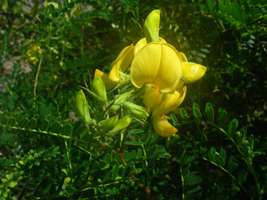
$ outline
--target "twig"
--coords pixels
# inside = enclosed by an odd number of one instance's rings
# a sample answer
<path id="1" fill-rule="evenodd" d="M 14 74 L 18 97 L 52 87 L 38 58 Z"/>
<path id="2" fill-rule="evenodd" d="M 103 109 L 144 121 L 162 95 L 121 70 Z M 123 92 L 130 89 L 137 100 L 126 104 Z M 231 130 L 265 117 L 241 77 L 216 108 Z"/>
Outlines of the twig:
<path id="1" fill-rule="evenodd" d="M 33 106 L 35 109 L 36 103 L 36 93 L 38 82 L 40 72 L 43 58 L 41 57 L 39 62 L 35 78 L 34 82 L 33 93 Z"/>
<path id="2" fill-rule="evenodd" d="M 69 136 L 53 132 L 41 130 L 33 129 L 29 129 L 21 127 L 11 126 L 6 125 L 4 124 L 0 124 L 0 127 L 7 128 L 9 129 L 21 131 L 33 133 L 42 134 L 46 135 L 53 136 L 64 139 L 69 140 L 73 139 Z"/>
<path id="3" fill-rule="evenodd" d="M 246 195 L 248 195 L 247 191 L 245 189 L 238 181 L 235 177 L 234 175 L 233 175 L 226 169 L 222 166 L 217 164 L 217 163 L 214 162 L 205 157 L 202 157 L 202 161 L 203 160 L 218 168 L 219 169 L 229 176 L 238 186 Z"/>
<path id="4" fill-rule="evenodd" d="M 180 172 L 181 186 L 182 187 L 181 189 L 182 195 L 181 193 L 182 200 L 186 199 L 185 198 L 184 189 L 184 180 L 182 167 L 180 166 L 179 168 Z"/>

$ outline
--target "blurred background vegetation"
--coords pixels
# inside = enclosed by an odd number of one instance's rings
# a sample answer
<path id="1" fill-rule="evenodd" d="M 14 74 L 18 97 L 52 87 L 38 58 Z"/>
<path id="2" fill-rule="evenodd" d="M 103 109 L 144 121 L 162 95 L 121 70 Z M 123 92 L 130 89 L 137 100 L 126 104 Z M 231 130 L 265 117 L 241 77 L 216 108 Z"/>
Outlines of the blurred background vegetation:
<path id="1" fill-rule="evenodd" d="M 104 0 L 64 0 L 58 1 L 42 0 L 0 0 L 0 199 L 267 199 L 267 139 L 266 135 L 267 125 L 267 3 L 263 0 L 178 0 L 174 1 Z M 110 64 L 124 46 L 134 43 L 143 36 L 143 23 L 147 13 L 156 8 L 161 9 L 161 36 L 187 55 L 190 60 L 208 66 L 208 71 L 204 78 L 191 86 L 185 101 L 177 112 L 172 115 L 172 122 L 179 130 L 179 137 L 164 139 L 144 127 L 132 126 L 121 144 L 119 135 L 111 142 L 107 144 L 104 137 L 88 131 L 76 116 L 73 101 L 74 94 L 80 86 L 90 82 L 95 68 L 109 70 Z"/>

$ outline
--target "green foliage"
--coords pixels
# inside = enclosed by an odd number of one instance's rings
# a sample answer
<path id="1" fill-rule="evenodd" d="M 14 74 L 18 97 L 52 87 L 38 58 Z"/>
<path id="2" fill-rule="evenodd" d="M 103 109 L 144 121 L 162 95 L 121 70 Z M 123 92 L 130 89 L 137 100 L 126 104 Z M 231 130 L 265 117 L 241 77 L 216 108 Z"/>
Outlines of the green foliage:
<path id="1" fill-rule="evenodd" d="M 232 1 L 228 0 L 212 1 L 153 1 L 124 0 L 118 1 L 90 0 L 46 1 L 19 1 L 5 0 L 0 2 L 0 199 L 265 199 L 267 195 L 267 162 L 266 158 L 267 146 L 266 129 L 267 95 L 267 57 L 266 2 L 259 0 Z M 95 68 L 109 69 L 111 63 L 116 57 L 123 46 L 136 42 L 143 34 L 142 26 L 146 15 L 154 8 L 160 8 L 162 17 L 160 35 L 188 56 L 189 61 L 201 63 L 209 68 L 205 78 L 191 87 L 185 101 L 176 113 L 172 113 L 170 119 L 179 130 L 179 135 L 167 139 L 161 138 L 152 131 L 150 125 L 134 119 L 125 131 L 117 131 L 112 136 L 107 134 L 119 120 L 121 112 L 127 111 L 130 116 L 146 116 L 146 112 L 136 105 L 131 104 L 130 93 L 124 96 L 118 95 L 112 105 L 106 105 L 106 96 L 98 88 L 100 83 L 92 83 L 93 72 Z M 93 120 L 107 115 L 104 109 L 110 106 L 111 121 L 92 121 L 91 125 L 85 124 L 79 117 L 75 107 L 75 95 L 81 85 L 90 105 L 88 109 Z M 99 100 L 99 96 L 105 99 Z"/>

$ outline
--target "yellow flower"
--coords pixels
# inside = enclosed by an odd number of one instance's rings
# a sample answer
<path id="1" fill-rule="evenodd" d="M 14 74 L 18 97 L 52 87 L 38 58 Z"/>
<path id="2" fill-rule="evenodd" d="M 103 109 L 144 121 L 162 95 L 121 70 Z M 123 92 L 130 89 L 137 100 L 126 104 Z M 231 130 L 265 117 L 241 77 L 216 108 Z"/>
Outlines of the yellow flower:
<path id="1" fill-rule="evenodd" d="M 184 100 L 187 90 L 186 84 L 192 83 L 203 77 L 206 71 L 206 67 L 196 63 L 188 62 L 185 54 L 179 51 L 174 47 L 159 36 L 160 10 L 153 10 L 147 17 L 145 21 L 144 27 L 146 38 L 140 39 L 135 45 L 130 45 L 124 48 L 113 63 L 111 71 L 107 74 L 99 70 L 95 70 L 95 76 L 100 76 L 105 83 L 107 88 L 111 88 L 112 87 L 122 80 L 124 80 L 123 75 L 126 75 L 122 72 L 127 72 L 128 67 L 130 66 L 130 79 L 132 84 L 137 88 L 145 87 L 144 88 L 143 102 L 148 112 L 152 112 L 153 127 L 158 134 L 164 137 L 170 136 L 176 133 L 177 129 L 168 122 L 167 114 L 172 111 L 176 110 Z"/>
<path id="2" fill-rule="evenodd" d="M 31 64 L 37 64 L 38 60 L 39 62 L 40 56 L 42 54 L 42 50 L 40 46 L 37 44 L 32 44 L 30 48 L 28 49 L 26 53 L 27 59 Z"/>

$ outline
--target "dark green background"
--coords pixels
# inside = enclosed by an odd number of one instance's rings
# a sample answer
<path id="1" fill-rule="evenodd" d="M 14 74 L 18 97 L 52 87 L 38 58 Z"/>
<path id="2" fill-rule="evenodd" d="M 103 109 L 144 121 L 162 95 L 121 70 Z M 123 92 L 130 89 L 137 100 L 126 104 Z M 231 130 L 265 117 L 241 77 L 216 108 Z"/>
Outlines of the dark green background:
<path id="1" fill-rule="evenodd" d="M 267 3 L 262 0 L 205 0 L 150 1 L 128 0 L 65 0 L 46 6 L 38 1 L 30 1 L 2 0 L 0 4 L 0 199 L 77 199 L 267 199 L 267 160 L 266 156 L 267 142 L 267 99 Z M 202 80 L 189 86 L 189 92 L 179 111 L 171 116 L 172 122 L 179 130 L 179 136 L 166 140 L 147 130 L 152 130 L 134 123 L 125 137 L 123 145 L 119 144 L 119 136 L 114 137 L 112 142 L 105 144 L 105 136 L 100 136 L 93 132 L 89 133 L 80 121 L 74 122 L 69 118 L 69 112 L 74 110 L 73 96 L 79 87 L 89 83 L 96 67 L 108 71 L 112 62 L 123 47 L 139 40 L 143 35 L 143 23 L 147 13 L 156 8 L 161 9 L 161 26 L 160 35 L 179 50 L 185 53 L 190 61 L 203 64 L 209 69 Z M 20 61 L 27 58 L 26 52 L 34 43 L 42 48 L 42 60 L 35 99 L 33 93 L 38 64 L 31 65 L 31 73 L 23 73 Z M 67 135 L 76 140 L 45 135 L 42 131 L 53 132 Z M 4 64 L 9 60 L 13 61 L 11 71 L 7 71 Z"/>

